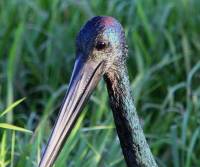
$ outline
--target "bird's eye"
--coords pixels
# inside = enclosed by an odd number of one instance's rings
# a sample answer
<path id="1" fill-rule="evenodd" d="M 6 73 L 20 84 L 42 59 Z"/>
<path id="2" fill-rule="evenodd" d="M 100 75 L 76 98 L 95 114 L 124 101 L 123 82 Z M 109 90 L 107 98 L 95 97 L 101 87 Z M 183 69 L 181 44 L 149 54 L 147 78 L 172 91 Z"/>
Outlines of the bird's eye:
<path id="1" fill-rule="evenodd" d="M 95 46 L 97 50 L 101 50 L 105 49 L 107 45 L 106 44 L 105 42 L 97 42 L 96 46 Z"/>

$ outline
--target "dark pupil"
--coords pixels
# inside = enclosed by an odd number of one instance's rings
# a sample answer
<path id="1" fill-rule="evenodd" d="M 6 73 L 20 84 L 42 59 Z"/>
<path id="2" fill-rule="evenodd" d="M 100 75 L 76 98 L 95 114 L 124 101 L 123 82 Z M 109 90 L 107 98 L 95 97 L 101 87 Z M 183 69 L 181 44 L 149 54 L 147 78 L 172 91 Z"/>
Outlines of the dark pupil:
<path id="1" fill-rule="evenodd" d="M 98 42 L 96 46 L 96 47 L 97 50 L 101 50 L 105 48 L 106 47 L 106 43 L 104 42 Z"/>

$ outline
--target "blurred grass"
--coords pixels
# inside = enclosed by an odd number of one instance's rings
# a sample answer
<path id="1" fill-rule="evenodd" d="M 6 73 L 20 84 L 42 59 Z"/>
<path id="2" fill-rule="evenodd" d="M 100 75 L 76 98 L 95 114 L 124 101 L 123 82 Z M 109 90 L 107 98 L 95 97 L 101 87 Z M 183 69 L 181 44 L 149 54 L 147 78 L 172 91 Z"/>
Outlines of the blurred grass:
<path id="1" fill-rule="evenodd" d="M 125 0 L 99 1 L 57 0 L 53 1 L 47 0 L 0 0 L 0 111 L 4 110 L 17 100 L 26 97 L 27 99 L 15 108 L 16 112 L 12 112 L 6 117 L 1 117 L 1 123 L 10 123 L 34 131 L 33 136 L 24 133 L 0 129 L 0 166 L 31 167 L 37 166 L 41 153 L 46 143 L 59 109 L 60 104 L 67 88 L 74 60 L 75 46 L 75 36 L 83 24 L 91 17 L 97 15 L 110 15 L 118 19 L 122 24 L 125 30 L 129 47 L 129 58 L 127 63 L 135 102 L 146 135 L 159 166 L 164 167 L 170 166 L 177 167 L 199 167 L 200 142 L 199 138 L 200 124 L 200 89 L 199 85 L 200 77 L 200 0 L 194 0 Z M 112 114 L 108 104 L 108 97 L 104 82 L 101 82 L 84 111 L 58 159 L 55 166 L 60 167 L 65 166 L 70 167 L 74 166 L 89 167 L 125 166 L 118 139 L 114 127 Z"/>

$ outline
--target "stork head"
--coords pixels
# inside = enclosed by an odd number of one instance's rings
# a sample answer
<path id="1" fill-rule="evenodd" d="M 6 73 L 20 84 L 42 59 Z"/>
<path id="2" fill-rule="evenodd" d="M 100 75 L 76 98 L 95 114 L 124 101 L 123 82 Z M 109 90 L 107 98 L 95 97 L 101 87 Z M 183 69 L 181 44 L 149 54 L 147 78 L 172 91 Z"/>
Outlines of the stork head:
<path id="1" fill-rule="evenodd" d="M 39 167 L 50 167 L 53 163 L 67 138 L 75 123 L 78 117 L 81 112 L 84 105 L 92 92 L 101 78 L 106 73 L 110 70 L 120 69 L 120 65 L 124 63 L 127 55 L 127 51 L 124 32 L 122 27 L 119 22 L 115 19 L 111 17 L 103 16 L 97 16 L 88 21 L 82 28 L 77 36 L 76 41 L 76 59 L 68 90 L 65 97 L 62 105 L 60 111 L 57 121 L 53 129 L 47 145 L 39 165 Z"/>
<path id="2" fill-rule="evenodd" d="M 78 34 L 76 40 L 76 55 L 85 61 L 92 61 L 96 63 L 97 64 L 101 62 L 104 62 L 104 71 L 108 70 L 110 68 L 115 68 L 116 65 L 120 65 L 121 63 L 125 62 L 127 54 L 127 50 L 124 31 L 121 25 L 117 20 L 112 17 L 104 16 L 97 16 L 88 21 L 83 27 Z"/>

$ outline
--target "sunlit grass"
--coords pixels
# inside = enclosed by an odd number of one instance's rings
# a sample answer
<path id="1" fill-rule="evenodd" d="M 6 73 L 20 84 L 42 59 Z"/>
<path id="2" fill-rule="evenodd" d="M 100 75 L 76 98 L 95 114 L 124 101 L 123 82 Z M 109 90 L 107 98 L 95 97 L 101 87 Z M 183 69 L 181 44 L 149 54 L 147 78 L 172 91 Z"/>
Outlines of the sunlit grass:
<path id="1" fill-rule="evenodd" d="M 111 15 L 118 19 L 125 29 L 129 50 L 128 67 L 134 99 L 146 136 L 158 163 L 162 167 L 196 167 L 200 166 L 199 156 L 200 152 L 199 138 L 200 124 L 200 61 L 199 57 L 200 53 L 200 0 L 194 0 L 138 0 L 122 1 L 118 0 L 106 1 L 91 1 L 57 0 L 53 1 L 33 0 L 0 0 L 0 112 L 1 116 L 0 121 L 0 166 L 23 167 L 36 167 L 40 159 L 41 153 L 44 148 L 58 113 L 61 102 L 67 88 L 74 61 L 75 45 L 75 36 L 83 24 L 91 17 L 97 15 Z M 65 166 L 70 167 L 108 167 L 125 166 L 118 139 L 115 132 L 112 114 L 108 102 L 108 97 L 104 82 L 102 81 L 90 99 L 89 103 L 84 110 L 57 161 L 55 167 Z M 19 127 L 24 129 L 18 133 Z"/>
<path id="2" fill-rule="evenodd" d="M 15 166 L 14 165 L 14 161 L 15 147 L 15 131 L 17 131 L 32 134 L 32 131 L 26 129 L 18 126 L 7 123 L 4 123 L 0 122 L 0 129 L 6 129 L 4 130 L 1 142 L 1 148 L 0 165 L 3 167 L 3 166 L 7 166 L 9 163 L 11 167 Z M 25 100 L 25 98 L 21 98 L 23 99 L 17 100 L 17 101 L 13 103 L 0 114 L 0 121 L 4 115 L 9 114 L 10 111 L 11 113 L 13 109 L 23 101 Z M 6 160 L 7 152 L 8 151 L 7 144 L 8 139 L 7 130 L 12 130 L 11 137 L 11 146 L 10 161 L 8 160 Z"/>

